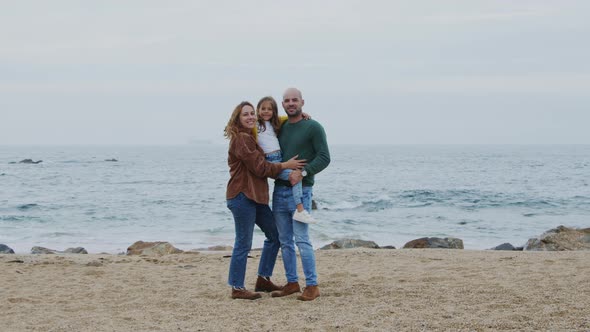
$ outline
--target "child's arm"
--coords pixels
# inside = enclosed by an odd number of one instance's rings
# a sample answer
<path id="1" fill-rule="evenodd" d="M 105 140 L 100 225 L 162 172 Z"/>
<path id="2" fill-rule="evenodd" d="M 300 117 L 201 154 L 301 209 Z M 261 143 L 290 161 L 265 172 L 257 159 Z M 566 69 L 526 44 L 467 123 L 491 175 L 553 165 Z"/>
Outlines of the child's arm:
<path id="1" fill-rule="evenodd" d="M 258 137 L 258 130 L 257 126 L 258 128 L 257 124 L 252 130 L 252 133 L 256 141 L 257 141 Z"/>

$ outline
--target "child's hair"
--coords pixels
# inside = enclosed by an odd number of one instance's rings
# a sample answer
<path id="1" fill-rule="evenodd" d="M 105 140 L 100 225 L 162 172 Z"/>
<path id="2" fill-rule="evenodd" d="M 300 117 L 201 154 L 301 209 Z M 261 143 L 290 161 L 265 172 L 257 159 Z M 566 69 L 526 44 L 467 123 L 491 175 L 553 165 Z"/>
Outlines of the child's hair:
<path id="1" fill-rule="evenodd" d="M 234 109 L 228 122 L 224 130 L 224 136 L 230 140 L 236 136 L 242 127 L 240 120 L 240 115 L 243 107 L 246 106 L 254 107 L 249 101 L 243 101 L 237 105 Z"/>
<path id="2" fill-rule="evenodd" d="M 273 114 L 270 122 L 277 136 L 278 136 L 280 129 L 281 125 L 278 114 L 278 108 L 277 103 L 274 98 L 270 96 L 264 97 L 258 102 L 256 110 L 259 127 L 262 131 L 266 131 L 266 126 L 265 121 L 261 118 L 260 113 L 260 109 L 265 102 L 270 102 Z"/>

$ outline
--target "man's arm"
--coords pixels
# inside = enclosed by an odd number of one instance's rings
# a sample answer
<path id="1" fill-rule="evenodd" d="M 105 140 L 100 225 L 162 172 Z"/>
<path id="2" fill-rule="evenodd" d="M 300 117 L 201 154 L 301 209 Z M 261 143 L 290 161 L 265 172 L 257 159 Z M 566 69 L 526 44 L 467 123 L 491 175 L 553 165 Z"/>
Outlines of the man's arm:
<path id="1" fill-rule="evenodd" d="M 315 158 L 308 163 L 305 167 L 305 169 L 309 175 L 314 175 L 322 171 L 329 165 L 330 161 L 330 155 L 327 141 L 326 136 L 324 129 L 317 121 L 314 127 L 312 139 L 312 143 L 313 147 L 316 152 Z"/>
<path id="2" fill-rule="evenodd" d="M 322 126 L 318 122 L 317 125 L 312 132 L 312 140 L 311 140 L 313 147 L 316 152 L 315 158 L 304 167 L 308 175 L 314 175 L 322 171 L 329 165 L 330 161 L 330 155 L 325 132 Z M 289 176 L 289 182 L 293 185 L 301 181 L 302 181 L 303 177 L 300 170 L 294 170 Z"/>

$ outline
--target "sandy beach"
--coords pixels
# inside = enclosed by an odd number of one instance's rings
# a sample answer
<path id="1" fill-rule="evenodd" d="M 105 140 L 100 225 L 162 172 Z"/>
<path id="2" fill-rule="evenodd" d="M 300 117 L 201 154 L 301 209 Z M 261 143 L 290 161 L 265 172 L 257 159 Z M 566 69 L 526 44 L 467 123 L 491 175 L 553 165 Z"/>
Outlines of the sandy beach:
<path id="1" fill-rule="evenodd" d="M 340 331 L 414 331 L 447 330 L 462 331 L 529 330 L 590 331 L 590 252 L 511 252 L 455 250 L 384 250 L 354 249 L 316 251 L 322 296 L 313 302 L 296 301 L 296 294 L 283 298 L 272 298 L 267 294 L 257 301 L 232 300 L 226 282 L 229 260 L 224 252 L 173 255 L 154 257 L 103 255 L 0 255 L 0 278 L 3 284 L 0 290 L 0 331 Z M 253 289 L 260 252 L 254 252 L 248 264 L 247 285 Z M 285 281 L 282 260 L 278 259 L 273 280 L 281 284 Z"/>

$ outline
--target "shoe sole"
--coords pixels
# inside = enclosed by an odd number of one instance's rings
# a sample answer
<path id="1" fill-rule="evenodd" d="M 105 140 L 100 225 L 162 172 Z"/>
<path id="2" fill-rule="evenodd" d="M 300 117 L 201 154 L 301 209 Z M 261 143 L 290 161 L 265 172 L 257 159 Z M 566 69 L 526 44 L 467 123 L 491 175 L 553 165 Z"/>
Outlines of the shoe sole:
<path id="1" fill-rule="evenodd" d="M 280 291 L 280 289 L 270 290 L 256 288 L 255 291 L 256 292 L 261 292 L 270 293 L 274 291 Z"/>
<path id="2" fill-rule="evenodd" d="M 310 224 L 317 224 L 317 220 L 316 222 L 308 222 L 295 219 L 292 219 L 301 223 Z"/>
<path id="3" fill-rule="evenodd" d="M 232 297 L 232 299 L 236 299 L 249 300 L 254 300 L 259 299 L 263 296 L 259 296 L 259 297 L 246 298 L 242 297 Z"/>

